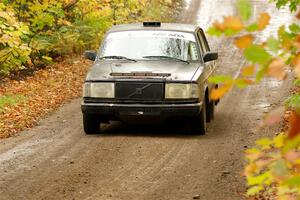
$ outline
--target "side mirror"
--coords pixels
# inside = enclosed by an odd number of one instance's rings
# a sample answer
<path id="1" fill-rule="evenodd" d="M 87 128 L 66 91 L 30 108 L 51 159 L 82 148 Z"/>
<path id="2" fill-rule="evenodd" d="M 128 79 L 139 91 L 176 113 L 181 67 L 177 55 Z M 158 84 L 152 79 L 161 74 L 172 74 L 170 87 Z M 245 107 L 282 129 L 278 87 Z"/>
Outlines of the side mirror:
<path id="1" fill-rule="evenodd" d="M 97 55 L 98 54 L 94 51 L 88 50 L 90 51 L 85 51 L 84 53 L 84 57 L 87 59 L 94 61 L 95 61 Z"/>
<path id="2" fill-rule="evenodd" d="M 203 59 L 205 63 L 211 61 L 219 59 L 218 58 L 218 53 L 214 52 L 208 52 L 204 54 Z"/>

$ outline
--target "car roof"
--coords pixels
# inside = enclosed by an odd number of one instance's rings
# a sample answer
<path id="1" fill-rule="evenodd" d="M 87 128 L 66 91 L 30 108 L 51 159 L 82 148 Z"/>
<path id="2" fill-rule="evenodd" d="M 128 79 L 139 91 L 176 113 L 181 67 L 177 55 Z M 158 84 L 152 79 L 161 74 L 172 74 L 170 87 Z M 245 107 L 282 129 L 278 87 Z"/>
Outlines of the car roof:
<path id="1" fill-rule="evenodd" d="M 152 27 L 145 27 L 144 28 L 143 23 L 133 23 L 131 24 L 126 24 L 116 25 L 111 28 L 108 32 L 108 33 L 125 31 L 144 30 L 154 30 L 169 31 L 188 32 L 194 33 L 197 28 L 199 28 L 198 26 L 190 24 L 171 23 L 161 23 L 161 26 L 156 27 L 150 26 Z"/>

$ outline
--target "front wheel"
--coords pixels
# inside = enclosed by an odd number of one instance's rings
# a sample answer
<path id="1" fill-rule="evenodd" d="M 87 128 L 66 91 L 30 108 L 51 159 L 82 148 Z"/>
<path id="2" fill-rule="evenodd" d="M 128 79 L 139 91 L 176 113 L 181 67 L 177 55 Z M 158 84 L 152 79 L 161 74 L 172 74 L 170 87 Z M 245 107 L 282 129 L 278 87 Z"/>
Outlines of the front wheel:
<path id="1" fill-rule="evenodd" d="M 95 115 L 87 114 L 83 114 L 83 124 L 84 130 L 87 135 L 94 134 L 95 134 L 99 133 L 100 125 L 100 123 Z"/>
<path id="2" fill-rule="evenodd" d="M 205 101 L 203 101 L 203 103 L 201 111 L 198 116 L 195 117 L 191 119 L 191 126 L 192 134 L 199 135 L 205 135 L 206 133 L 206 108 Z"/>
<path id="3" fill-rule="evenodd" d="M 206 117 L 207 122 L 212 122 L 210 121 L 214 120 L 215 106 L 215 102 L 213 101 L 211 101 L 208 105 L 206 113 L 207 115 L 207 119 Z"/>

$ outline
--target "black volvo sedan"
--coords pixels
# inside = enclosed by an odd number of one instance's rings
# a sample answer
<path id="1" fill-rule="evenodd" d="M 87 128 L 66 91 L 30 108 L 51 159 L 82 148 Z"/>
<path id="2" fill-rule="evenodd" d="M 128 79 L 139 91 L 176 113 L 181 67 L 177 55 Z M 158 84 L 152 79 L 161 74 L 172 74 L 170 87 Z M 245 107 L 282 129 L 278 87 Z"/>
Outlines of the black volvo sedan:
<path id="1" fill-rule="evenodd" d="M 172 118 L 184 118 L 194 134 L 206 134 L 206 123 L 211 121 L 214 117 L 214 108 L 217 103 L 210 99 L 210 93 L 216 85 L 208 83 L 207 79 L 213 74 L 216 68 L 217 53 L 211 51 L 204 33 L 200 27 L 194 25 L 153 22 L 144 22 L 144 23 L 117 25 L 108 31 L 98 52 L 89 51 L 85 53 L 86 58 L 94 61 L 93 65 L 88 73 L 84 85 L 82 107 L 84 129 L 86 134 L 93 134 L 99 132 L 101 123 L 108 123 L 113 120 L 128 121 L 139 121 L 145 119 L 158 119 L 163 121 Z"/>

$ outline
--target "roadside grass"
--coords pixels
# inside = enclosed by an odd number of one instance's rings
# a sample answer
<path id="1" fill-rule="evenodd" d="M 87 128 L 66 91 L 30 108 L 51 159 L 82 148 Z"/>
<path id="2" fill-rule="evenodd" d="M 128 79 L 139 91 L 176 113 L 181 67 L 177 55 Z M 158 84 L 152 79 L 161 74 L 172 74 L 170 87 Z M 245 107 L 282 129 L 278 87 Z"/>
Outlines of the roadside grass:
<path id="1" fill-rule="evenodd" d="M 0 113 L 2 113 L 4 108 L 7 106 L 14 106 L 20 103 L 22 103 L 26 102 L 28 98 L 26 96 L 22 95 L 6 94 L 7 95 L 0 96 Z"/>

